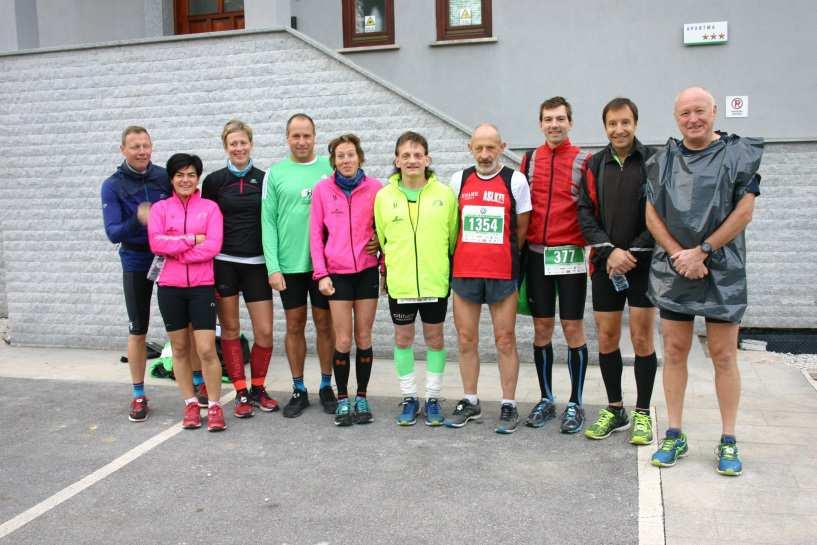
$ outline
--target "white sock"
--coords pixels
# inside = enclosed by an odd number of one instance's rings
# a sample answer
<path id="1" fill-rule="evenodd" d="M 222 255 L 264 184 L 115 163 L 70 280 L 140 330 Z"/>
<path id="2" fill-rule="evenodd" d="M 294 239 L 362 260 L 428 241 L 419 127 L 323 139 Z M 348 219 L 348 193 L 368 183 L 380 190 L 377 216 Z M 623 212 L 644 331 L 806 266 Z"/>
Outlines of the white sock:
<path id="1" fill-rule="evenodd" d="M 475 394 L 466 394 L 465 393 L 464 398 L 468 400 L 470 404 L 476 405 L 479 403 L 478 396 Z"/>
<path id="2" fill-rule="evenodd" d="M 209 400 L 208 401 L 208 408 L 210 408 L 214 406 L 218 406 L 220 407 L 221 405 L 219 401 Z"/>
<path id="3" fill-rule="evenodd" d="M 400 390 L 403 397 L 408 397 L 417 398 L 416 375 L 413 371 L 405 375 L 398 377 Z"/>
<path id="4" fill-rule="evenodd" d="M 441 396 L 441 391 L 443 378 L 443 374 L 439 373 L 426 372 L 426 399 L 434 398 L 439 399 Z"/>
<path id="5" fill-rule="evenodd" d="M 515 400 L 507 399 L 502 399 L 501 401 L 501 405 L 509 404 L 514 407 L 517 407 L 517 403 Z"/>
<path id="6" fill-rule="evenodd" d="M 186 406 L 192 403 L 198 404 L 198 401 L 196 397 L 192 397 L 184 400 Z"/>

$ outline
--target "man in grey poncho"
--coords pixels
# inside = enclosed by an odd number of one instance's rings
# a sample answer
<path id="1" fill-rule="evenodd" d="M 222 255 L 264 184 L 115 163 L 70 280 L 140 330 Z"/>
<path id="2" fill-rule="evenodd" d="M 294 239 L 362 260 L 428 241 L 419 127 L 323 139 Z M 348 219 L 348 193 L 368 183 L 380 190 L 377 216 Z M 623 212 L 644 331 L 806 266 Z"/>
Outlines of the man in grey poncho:
<path id="1" fill-rule="evenodd" d="M 722 421 L 722 437 L 716 450 L 718 474 L 741 475 L 742 469 L 735 438 L 735 425 L 740 394 L 740 377 L 737 365 L 737 343 L 738 327 L 747 303 L 745 229 L 751 220 L 760 181 L 759 168 L 763 147 L 762 141 L 713 131 L 716 109 L 714 97 L 702 87 L 691 87 L 681 92 L 675 101 L 674 115 L 683 140 L 672 139 L 647 162 L 647 189 L 646 222 L 657 243 L 652 259 L 648 295 L 659 309 L 664 343 L 664 364 L 663 381 L 669 424 L 665 438 L 652 457 L 652 464 L 659 467 L 671 466 L 688 451 L 686 436 L 681 429 L 684 394 L 687 381 L 687 359 L 692 341 L 694 316 L 705 316 L 709 352 L 715 368 L 715 383 Z"/>

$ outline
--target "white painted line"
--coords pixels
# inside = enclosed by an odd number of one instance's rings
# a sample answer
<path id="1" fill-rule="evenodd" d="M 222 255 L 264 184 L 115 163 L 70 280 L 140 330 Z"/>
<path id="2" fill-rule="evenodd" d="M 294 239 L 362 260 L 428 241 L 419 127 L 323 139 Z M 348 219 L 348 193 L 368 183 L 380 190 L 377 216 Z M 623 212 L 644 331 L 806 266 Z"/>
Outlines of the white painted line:
<path id="1" fill-rule="evenodd" d="M 816 390 L 817 390 L 817 381 L 813 378 L 812 377 L 808 370 L 804 368 L 800 370 L 804 376 L 805 377 L 807 382 Z"/>
<path id="2" fill-rule="evenodd" d="M 132 462 L 151 450 L 175 436 L 182 430 L 181 423 L 178 423 L 150 438 L 114 460 L 78 481 L 63 489 L 41 502 L 0 525 L 0 539 L 3 538 L 56 507 Z M 223 404 L 230 399 L 234 398 L 234 392 L 230 391 L 220 399 Z"/>
<path id="3" fill-rule="evenodd" d="M 657 422 L 656 409 L 653 405 L 651 409 L 651 416 L 653 428 L 653 441 L 651 446 L 638 446 L 638 458 L 637 462 L 639 487 L 638 545 L 665 545 L 665 534 L 661 476 L 660 470 L 649 463 L 653 450 L 657 443 Z"/>

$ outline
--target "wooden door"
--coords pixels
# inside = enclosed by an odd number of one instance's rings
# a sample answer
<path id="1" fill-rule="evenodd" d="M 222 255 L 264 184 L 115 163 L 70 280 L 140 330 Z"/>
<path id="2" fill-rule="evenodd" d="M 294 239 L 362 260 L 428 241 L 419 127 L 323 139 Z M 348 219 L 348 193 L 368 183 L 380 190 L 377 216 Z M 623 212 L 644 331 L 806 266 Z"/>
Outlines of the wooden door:
<path id="1" fill-rule="evenodd" d="M 176 34 L 187 34 L 240 29 L 244 29 L 244 0 L 175 0 Z"/>

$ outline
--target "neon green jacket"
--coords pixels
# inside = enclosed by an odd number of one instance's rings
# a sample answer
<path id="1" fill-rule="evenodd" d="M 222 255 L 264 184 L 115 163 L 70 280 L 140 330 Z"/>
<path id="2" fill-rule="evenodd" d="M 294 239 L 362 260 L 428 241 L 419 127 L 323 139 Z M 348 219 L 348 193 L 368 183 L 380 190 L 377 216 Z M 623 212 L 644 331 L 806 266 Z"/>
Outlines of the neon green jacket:
<path id="1" fill-rule="evenodd" d="M 398 188 L 400 174 L 395 174 L 390 177 L 387 185 L 378 192 L 375 201 L 375 223 L 377 235 L 385 256 L 387 289 L 391 298 L 447 297 L 449 293 L 450 259 L 455 247 L 458 233 L 458 202 L 450 187 L 441 184 L 433 174 L 418 195 L 418 210 L 416 226 L 412 224 L 407 196 Z"/>

